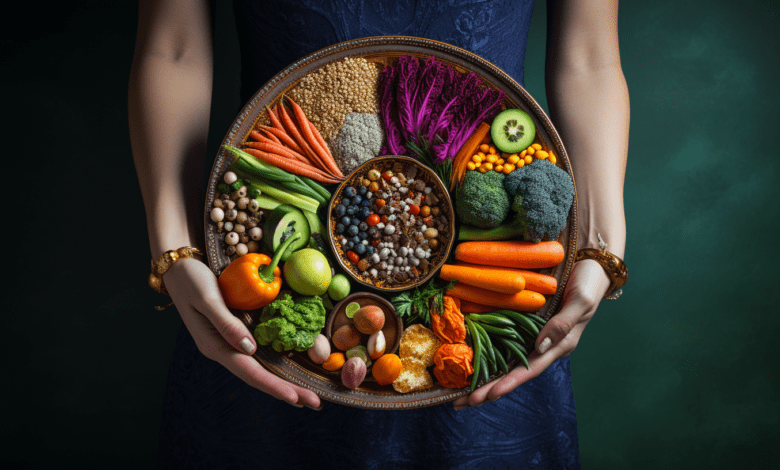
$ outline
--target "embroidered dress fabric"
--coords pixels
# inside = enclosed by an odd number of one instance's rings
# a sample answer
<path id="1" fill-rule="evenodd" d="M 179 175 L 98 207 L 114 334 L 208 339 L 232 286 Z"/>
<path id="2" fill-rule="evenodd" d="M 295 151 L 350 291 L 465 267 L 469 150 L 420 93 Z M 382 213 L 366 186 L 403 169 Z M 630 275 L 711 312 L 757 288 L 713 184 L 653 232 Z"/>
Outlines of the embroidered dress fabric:
<path id="1" fill-rule="evenodd" d="M 202 356 L 185 327 L 181 329 L 170 370 L 165 398 L 158 454 L 158 468 L 219 469 L 267 468 L 304 469 L 516 469 L 579 468 L 576 416 L 568 357 L 557 361 L 537 377 L 497 401 L 455 412 L 451 403 L 414 410 L 377 411 L 357 409 L 326 402 L 322 411 L 295 408 L 246 385 L 221 365 Z M 423 37 L 446 42 L 473 52 L 494 63 L 521 83 L 527 35 L 534 1 L 479 1 L 473 0 L 372 2 L 361 0 L 324 1 L 308 0 L 275 0 L 256 2 L 235 0 L 234 5 L 242 58 L 242 100 L 246 102 L 267 80 L 294 61 L 314 51 L 345 40 L 382 35 L 402 35 Z"/>

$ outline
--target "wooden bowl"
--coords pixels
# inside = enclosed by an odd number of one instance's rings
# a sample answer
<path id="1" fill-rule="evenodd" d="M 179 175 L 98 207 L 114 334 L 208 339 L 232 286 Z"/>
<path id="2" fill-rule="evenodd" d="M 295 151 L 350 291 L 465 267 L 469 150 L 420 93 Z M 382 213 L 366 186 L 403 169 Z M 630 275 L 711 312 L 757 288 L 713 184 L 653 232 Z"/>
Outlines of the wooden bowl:
<path id="1" fill-rule="evenodd" d="M 435 172 L 417 159 L 403 156 L 382 156 L 370 160 L 360 166 L 338 187 L 330 201 L 328 208 L 329 222 L 329 242 L 334 255 L 342 269 L 360 286 L 382 292 L 398 292 L 408 290 L 419 286 L 431 279 L 447 259 L 454 244 L 456 236 L 454 210 L 448 191 Z M 439 231 L 439 246 L 427 260 L 428 268 L 424 271 L 408 280 L 401 282 L 373 278 L 369 275 L 364 275 L 347 256 L 348 249 L 343 248 L 342 239 L 349 236 L 336 232 L 339 217 L 334 216 L 334 209 L 343 200 L 346 187 L 358 187 L 371 170 L 375 169 L 382 173 L 388 170 L 395 172 L 400 168 L 403 173 L 413 166 L 416 170 L 415 180 L 421 180 L 434 189 L 430 192 L 439 198 L 437 205 L 441 211 L 441 217 L 446 219 Z"/>
<path id="2" fill-rule="evenodd" d="M 381 308 L 385 315 L 385 321 L 382 331 L 385 337 L 386 343 L 385 354 L 396 354 L 399 348 L 401 335 L 403 331 L 403 326 L 401 318 L 395 314 L 395 310 L 392 304 L 386 299 L 376 294 L 365 292 L 358 292 L 349 295 L 337 303 L 331 311 L 326 321 L 325 330 L 326 337 L 331 340 L 333 333 L 344 325 L 353 323 L 353 320 L 347 317 L 345 311 L 347 305 L 353 302 L 357 302 L 362 306 L 374 305 Z M 363 334 L 360 344 L 366 346 L 369 335 Z"/>

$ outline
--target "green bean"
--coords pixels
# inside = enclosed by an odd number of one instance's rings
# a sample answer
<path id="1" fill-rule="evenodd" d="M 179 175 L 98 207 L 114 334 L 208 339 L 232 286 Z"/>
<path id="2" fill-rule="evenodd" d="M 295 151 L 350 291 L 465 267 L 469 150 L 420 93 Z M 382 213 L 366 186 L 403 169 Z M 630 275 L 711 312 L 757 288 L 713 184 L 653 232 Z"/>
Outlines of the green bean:
<path id="1" fill-rule="evenodd" d="M 503 356 L 500 352 L 501 351 L 495 351 L 496 357 L 496 361 L 500 370 L 505 374 L 508 374 L 509 371 Z"/>
<path id="2" fill-rule="evenodd" d="M 474 371 L 471 386 L 472 392 L 476 387 L 478 380 L 481 361 L 481 343 L 480 339 L 479 334 L 474 328 L 474 324 L 467 316 L 466 323 L 467 327 L 471 335 L 474 346 L 473 348 L 474 354 Z"/>
<path id="3" fill-rule="evenodd" d="M 488 357 L 488 365 L 495 364 L 495 352 L 491 341 L 489 336 L 479 323 L 475 322 L 471 322 L 474 328 L 480 336 L 480 339 L 483 349 Z M 492 370 L 495 366 L 491 368 L 491 374 L 493 373 Z"/>
<path id="4" fill-rule="evenodd" d="M 489 380 L 488 369 L 486 361 L 484 356 L 480 356 L 480 362 L 481 374 L 486 384 Z"/>
<path id="5" fill-rule="evenodd" d="M 514 329 L 508 328 L 500 328 L 492 325 L 482 324 L 478 324 L 488 333 L 497 336 L 511 337 L 513 338 L 518 336 L 518 333 Z"/>
<path id="6" fill-rule="evenodd" d="M 529 313 L 525 315 L 541 327 L 545 325 L 546 324 L 546 320 L 545 320 L 541 317 L 535 314 L 533 314 Z"/>
<path id="7" fill-rule="evenodd" d="M 500 327 L 514 327 L 514 322 L 508 318 L 504 316 L 500 315 L 488 314 L 469 314 L 469 317 L 473 320 L 477 322 L 483 323 Z"/>

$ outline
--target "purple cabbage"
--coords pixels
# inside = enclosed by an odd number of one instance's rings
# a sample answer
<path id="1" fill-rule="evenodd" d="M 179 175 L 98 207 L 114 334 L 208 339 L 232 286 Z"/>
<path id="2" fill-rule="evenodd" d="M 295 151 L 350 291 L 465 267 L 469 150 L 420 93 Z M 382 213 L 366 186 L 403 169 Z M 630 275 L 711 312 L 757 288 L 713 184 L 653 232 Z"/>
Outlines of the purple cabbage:
<path id="1" fill-rule="evenodd" d="M 453 159 L 466 140 L 471 136 L 481 122 L 491 119 L 498 113 L 505 94 L 501 91 L 484 87 L 478 75 L 474 73 L 460 74 L 453 68 L 431 57 L 423 61 L 411 56 L 401 56 L 396 65 L 386 66 L 380 76 L 379 91 L 381 114 L 387 140 L 382 152 L 400 155 L 410 155 L 405 144 L 409 142 L 425 148 L 433 157 L 433 163 L 440 164 L 449 159 Z"/>

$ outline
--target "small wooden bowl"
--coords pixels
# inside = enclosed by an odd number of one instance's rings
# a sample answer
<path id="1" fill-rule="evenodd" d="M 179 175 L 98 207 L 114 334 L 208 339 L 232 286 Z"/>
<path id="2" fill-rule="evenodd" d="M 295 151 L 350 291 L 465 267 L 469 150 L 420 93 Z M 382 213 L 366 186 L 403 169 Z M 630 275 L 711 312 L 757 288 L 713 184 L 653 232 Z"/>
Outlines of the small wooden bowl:
<path id="1" fill-rule="evenodd" d="M 350 277 L 361 286 L 382 292 L 399 292 L 411 289 L 419 286 L 430 280 L 446 261 L 454 244 L 456 232 L 454 211 L 449 192 L 435 172 L 417 159 L 404 156 L 380 156 L 370 160 L 359 167 L 338 187 L 330 201 L 328 208 L 328 232 L 330 245 L 333 253 L 339 264 Z M 357 186 L 370 170 L 376 169 L 381 173 L 387 170 L 392 170 L 399 167 L 406 168 L 413 166 L 417 169 L 416 181 L 422 179 L 427 185 L 434 188 L 434 194 L 440 199 L 439 207 L 447 220 L 446 226 L 447 232 L 445 237 L 439 236 L 439 247 L 427 261 L 431 265 L 425 274 L 404 282 L 375 281 L 368 276 L 361 275 L 356 266 L 349 260 L 340 240 L 343 235 L 336 234 L 336 226 L 338 222 L 333 215 L 333 210 L 343 199 L 345 189 L 350 186 Z"/>
<path id="2" fill-rule="evenodd" d="M 325 327 L 325 334 L 332 345 L 332 335 L 337 329 L 346 324 L 353 323 L 353 320 L 347 317 L 345 312 L 346 306 L 352 302 L 358 302 L 361 306 L 374 305 L 380 307 L 385 314 L 385 323 L 382 329 L 386 342 L 385 354 L 397 352 L 399 348 L 401 335 L 403 330 L 403 326 L 401 318 L 395 314 L 395 310 L 392 304 L 386 299 L 376 294 L 365 292 L 358 292 L 349 295 L 337 303 L 332 310 L 327 319 Z M 360 345 L 366 345 L 370 335 L 362 334 Z"/>

